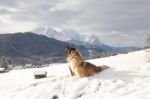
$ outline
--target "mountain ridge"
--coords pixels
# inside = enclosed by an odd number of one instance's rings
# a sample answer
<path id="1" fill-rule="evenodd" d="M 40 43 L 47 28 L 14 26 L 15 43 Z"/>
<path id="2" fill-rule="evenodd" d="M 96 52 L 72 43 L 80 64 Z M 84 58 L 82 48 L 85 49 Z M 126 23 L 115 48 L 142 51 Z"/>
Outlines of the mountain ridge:
<path id="1" fill-rule="evenodd" d="M 23 33 L 21 32 L 17 32 L 19 33 L 9 34 L 0 34 L 0 57 L 4 56 L 10 59 L 14 63 L 18 63 L 20 60 L 20 63 L 32 63 L 32 61 L 37 62 L 41 60 L 49 62 L 50 60 L 51 59 L 47 60 L 49 58 L 57 59 L 61 61 L 62 63 L 65 60 L 63 56 L 65 56 L 65 50 L 66 46 L 70 45 L 70 44 L 60 41 L 57 40 L 53 38 L 49 38 L 43 35 L 41 35 L 35 34 L 31 32 L 27 32 Z"/>
<path id="2" fill-rule="evenodd" d="M 42 34 L 48 37 L 54 38 L 58 40 L 63 41 L 67 43 L 68 43 L 78 46 L 83 46 L 88 49 L 103 50 L 103 51 L 116 52 L 128 52 L 136 50 L 138 50 L 138 48 L 136 47 L 113 47 L 105 44 L 100 41 L 96 35 L 92 33 L 88 34 L 82 34 L 82 35 L 79 33 L 73 30 L 69 29 L 63 29 L 60 31 L 59 32 L 54 29 L 50 27 L 42 27 L 42 28 L 41 31 L 35 31 L 33 30 L 34 32 L 38 34 Z M 46 30 L 52 31 L 53 32 L 49 32 L 47 31 L 45 34 L 44 30 L 45 32 Z M 39 27 L 35 29 L 40 29 L 41 27 Z"/>

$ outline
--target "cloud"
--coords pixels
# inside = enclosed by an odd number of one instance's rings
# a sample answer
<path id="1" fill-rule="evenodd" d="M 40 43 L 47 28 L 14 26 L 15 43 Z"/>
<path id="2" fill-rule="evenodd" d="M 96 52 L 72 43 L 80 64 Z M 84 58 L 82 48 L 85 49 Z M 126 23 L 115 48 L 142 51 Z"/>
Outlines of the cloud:
<path id="1" fill-rule="evenodd" d="M 102 41 L 107 41 L 111 43 L 111 41 L 107 40 L 108 38 L 112 40 L 111 38 L 116 41 L 117 38 L 123 38 L 127 41 L 123 41 L 121 42 L 125 42 L 129 41 L 126 39 L 138 39 L 139 36 L 146 37 L 144 36 L 150 34 L 150 27 L 149 29 L 150 23 L 150 5 L 149 7 L 150 1 L 148 0 L 94 0 L 0 0 L 0 26 L 6 25 L 5 26 L 5 28 L 1 29 L 0 32 L 13 32 L 22 30 L 23 31 L 29 30 L 35 27 L 42 26 L 52 26 L 58 28 L 68 28 L 75 29 L 84 28 L 85 31 L 89 30 L 89 32 L 100 34 L 102 40 L 104 38 L 106 39 Z M 117 31 L 117 35 L 113 33 Z M 124 37 L 123 36 L 123 35 L 128 35 Z M 11 28 L 12 29 L 7 29 L 7 28 Z M 19 27 L 19 29 L 17 28 L 15 27 Z M 133 42 L 132 40 L 130 44 Z"/>
<path id="2" fill-rule="evenodd" d="M 77 18 L 72 20 L 73 24 L 76 20 L 76 24 L 79 24 L 86 25 L 87 28 L 90 28 L 96 31 L 131 31 L 144 30 L 148 30 L 149 32 L 149 26 L 150 22 L 148 22 L 149 20 L 150 14 L 148 13 L 150 9 L 149 5 L 150 1 L 144 0 L 132 0 L 132 3 L 131 0 L 120 0 L 122 1 L 116 0 L 87 0 L 85 5 L 84 3 L 80 10 L 83 10 L 83 13 L 77 16 Z M 71 19 L 69 23 L 70 25 L 71 23 Z M 96 2 L 93 1 L 98 1 Z"/>
<path id="3" fill-rule="evenodd" d="M 141 47 L 145 45 L 145 41 L 150 33 L 148 32 L 138 32 L 134 33 L 130 32 L 127 33 L 123 32 L 125 33 L 117 32 L 113 32 L 109 33 L 97 33 L 97 38 L 98 36 L 100 40 L 104 43 L 108 45 L 115 46 L 121 46 L 119 47 L 128 46 L 134 46 Z"/>
<path id="4" fill-rule="evenodd" d="M 18 2 L 16 1 L 18 0 L 0 0 L 0 3 L 1 7 L 9 7 L 16 6 Z"/>

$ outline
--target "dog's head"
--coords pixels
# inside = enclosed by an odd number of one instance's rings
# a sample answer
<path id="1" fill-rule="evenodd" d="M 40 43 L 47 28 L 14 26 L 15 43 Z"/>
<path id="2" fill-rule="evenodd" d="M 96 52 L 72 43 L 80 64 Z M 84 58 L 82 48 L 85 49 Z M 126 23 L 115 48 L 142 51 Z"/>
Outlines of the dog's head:
<path id="1" fill-rule="evenodd" d="M 80 61 L 78 60 L 82 60 L 82 56 L 78 49 L 77 49 L 74 47 L 67 46 L 66 49 L 66 51 L 67 61 L 74 60 L 74 59 Z"/>
<path id="2" fill-rule="evenodd" d="M 71 54 L 76 52 L 76 48 L 68 46 L 66 48 L 66 54 L 67 56 Z"/>

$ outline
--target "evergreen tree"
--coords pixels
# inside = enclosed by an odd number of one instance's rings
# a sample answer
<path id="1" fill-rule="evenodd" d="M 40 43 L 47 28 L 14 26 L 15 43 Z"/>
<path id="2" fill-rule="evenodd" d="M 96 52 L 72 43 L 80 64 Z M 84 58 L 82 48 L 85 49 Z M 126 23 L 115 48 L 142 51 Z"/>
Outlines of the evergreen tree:
<path id="1" fill-rule="evenodd" d="M 146 40 L 145 42 L 145 46 L 146 48 L 150 48 L 150 35 Z"/>
<path id="2" fill-rule="evenodd" d="M 7 58 L 3 56 L 2 58 L 1 56 L 0 63 L 1 68 L 5 68 L 5 70 L 8 70 L 9 68 L 9 62 Z"/>

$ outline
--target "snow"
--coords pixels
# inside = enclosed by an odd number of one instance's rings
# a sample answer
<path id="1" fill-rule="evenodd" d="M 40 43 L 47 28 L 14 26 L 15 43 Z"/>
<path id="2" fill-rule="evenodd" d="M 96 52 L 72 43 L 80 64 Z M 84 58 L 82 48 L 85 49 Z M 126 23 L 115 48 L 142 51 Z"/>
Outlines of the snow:
<path id="1" fill-rule="evenodd" d="M 89 60 L 90 62 L 95 64 L 99 66 L 100 65 L 104 64 L 110 66 L 111 68 L 107 70 L 97 74 L 91 77 L 77 78 L 79 77 L 71 77 L 69 71 L 68 64 L 65 63 L 61 64 L 50 64 L 49 67 L 39 68 L 30 69 L 18 70 L 13 70 L 7 73 L 1 73 L 0 76 L 0 99 L 56 99 L 53 97 L 58 97 L 58 99 L 149 99 L 150 95 L 150 62 L 148 62 L 145 56 L 149 55 L 149 53 L 145 51 L 135 51 L 137 52 L 133 52 L 126 54 L 122 54 L 105 58 Z M 47 71 L 47 78 L 39 79 L 34 79 L 33 72 L 35 71 Z"/>
<path id="2" fill-rule="evenodd" d="M 103 46 L 103 45 L 100 41 L 96 35 L 92 34 L 88 34 L 87 36 L 86 34 L 83 40 L 85 42 L 91 45 L 96 46 L 96 45 L 99 46 Z"/>
<path id="3" fill-rule="evenodd" d="M 57 30 L 56 30 L 50 27 L 46 26 L 47 27 L 38 27 L 32 30 L 30 30 L 34 33 L 44 35 L 50 38 L 52 38 L 62 41 L 74 40 L 75 38 L 76 36 L 78 41 L 79 39 L 80 41 L 80 37 L 79 33 L 73 30 L 62 29 L 59 33 Z"/>
<path id="4" fill-rule="evenodd" d="M 6 68 L 0 68 L 0 71 L 2 71 Z"/>

